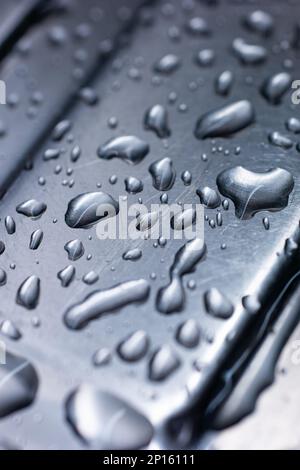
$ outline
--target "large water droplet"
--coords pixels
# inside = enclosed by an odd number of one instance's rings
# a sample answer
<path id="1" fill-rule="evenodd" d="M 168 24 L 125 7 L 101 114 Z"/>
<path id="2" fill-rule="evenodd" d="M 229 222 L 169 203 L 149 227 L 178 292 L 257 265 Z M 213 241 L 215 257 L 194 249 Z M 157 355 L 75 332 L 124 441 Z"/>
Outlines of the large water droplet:
<path id="1" fill-rule="evenodd" d="M 66 416 L 68 421 L 77 435 L 89 446 L 98 450 L 109 449 L 119 450 L 137 449 L 148 445 L 153 435 L 153 430 L 149 421 L 126 402 L 109 393 L 97 389 L 89 385 L 80 385 L 68 398 L 66 404 Z"/>
<path id="2" fill-rule="evenodd" d="M 141 258 L 142 254 L 142 252 L 139 248 L 135 248 L 133 249 L 127 250 L 127 251 L 123 253 L 122 258 L 125 260 L 135 261 Z"/>
<path id="3" fill-rule="evenodd" d="M 14 220 L 13 217 L 9 216 L 8 215 L 5 219 L 5 225 L 7 232 L 9 235 L 14 234 L 16 229 L 16 225 Z"/>
<path id="4" fill-rule="evenodd" d="M 64 319 L 66 325 L 72 329 L 78 329 L 83 327 L 92 320 L 100 317 L 106 314 L 111 313 L 118 309 L 123 307 L 130 303 L 141 302 L 146 300 L 149 294 L 150 288 L 149 284 L 145 279 L 140 279 L 122 283 L 108 289 L 96 291 L 90 294 L 81 302 L 70 307 L 65 314 Z"/>
<path id="5" fill-rule="evenodd" d="M 108 194 L 103 192 L 91 192 L 89 193 L 84 193 L 77 196 L 70 201 L 65 216 L 65 220 L 68 226 L 72 228 L 89 228 L 94 224 L 105 217 L 113 217 L 119 212 L 119 206 L 117 201 Z"/>
<path id="6" fill-rule="evenodd" d="M 143 184 L 141 180 L 135 177 L 131 176 L 125 179 L 125 189 L 128 193 L 133 194 L 135 194 L 141 192 L 143 189 Z"/>
<path id="7" fill-rule="evenodd" d="M 185 347 L 189 348 L 193 348 L 197 346 L 199 344 L 200 336 L 200 330 L 198 325 L 196 321 L 192 319 L 189 319 L 179 326 L 178 331 L 177 329 L 176 337 L 178 342 Z"/>
<path id="8" fill-rule="evenodd" d="M 272 31 L 274 26 L 274 22 L 272 16 L 268 13 L 264 11 L 260 10 L 255 10 L 247 15 L 244 20 L 244 22 L 248 29 L 254 32 L 256 32 L 264 36 L 269 35 Z"/>
<path id="9" fill-rule="evenodd" d="M 33 366 L 25 358 L 16 356 L 8 352 L 6 354 L 6 363 L 1 365 L 0 370 L 0 382 L 1 386 L 0 393 L 0 417 L 3 417 L 23 408 L 29 405 L 34 401 L 38 387 L 38 379 L 37 374 Z"/>
<path id="10" fill-rule="evenodd" d="M 247 170 L 240 166 L 238 166 L 224 171 L 217 176 L 217 184 L 220 192 L 225 196 L 231 199 L 234 203 L 236 216 L 242 219 L 247 219 L 251 217 L 256 213 L 263 210 L 276 211 L 282 210 L 288 203 L 288 197 L 294 186 L 294 181 L 292 175 L 284 169 L 276 168 L 263 173 L 254 172 Z"/>
<path id="11" fill-rule="evenodd" d="M 30 239 L 29 248 L 32 250 L 37 250 L 40 245 L 42 241 L 43 237 L 43 231 L 40 229 L 36 229 L 31 235 Z"/>
<path id="12" fill-rule="evenodd" d="M 119 158 L 128 162 L 128 163 L 135 164 L 139 163 L 149 152 L 149 145 L 145 142 L 137 137 L 133 136 L 123 136 L 111 139 L 98 149 L 98 157 L 105 159 Z"/>
<path id="13" fill-rule="evenodd" d="M 218 137 L 227 136 L 236 132 L 250 125 L 254 120 L 255 116 L 252 104 L 246 100 L 241 100 L 217 109 L 217 110 L 207 113 L 198 120 L 196 125 L 195 134 L 197 138 L 202 139 L 209 137 Z"/>
<path id="14" fill-rule="evenodd" d="M 47 207 L 45 203 L 37 201 L 38 200 L 32 199 L 28 199 L 30 200 L 25 201 L 17 206 L 16 209 L 17 212 L 31 218 L 36 218 L 40 216 L 46 211 Z"/>
<path id="15" fill-rule="evenodd" d="M 290 149 L 293 145 L 293 141 L 288 137 L 280 132 L 276 131 L 269 133 L 269 141 L 272 145 L 280 147 L 287 150 L 288 149 Z"/>

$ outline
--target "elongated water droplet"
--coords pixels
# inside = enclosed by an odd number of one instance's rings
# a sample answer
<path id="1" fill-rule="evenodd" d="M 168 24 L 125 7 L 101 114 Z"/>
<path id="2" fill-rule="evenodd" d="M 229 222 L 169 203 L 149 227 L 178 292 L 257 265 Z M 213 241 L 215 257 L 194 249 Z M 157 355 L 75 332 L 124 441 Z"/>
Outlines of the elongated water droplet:
<path id="1" fill-rule="evenodd" d="M 9 235 L 14 234 L 16 229 L 16 225 L 14 220 L 13 217 L 9 216 L 8 215 L 5 219 L 5 225 L 7 232 Z"/>
<path id="2" fill-rule="evenodd" d="M 227 96 L 231 90 L 234 80 L 234 76 L 232 72 L 228 70 L 225 70 L 218 76 L 215 83 L 215 87 L 216 93 L 222 96 Z"/>
<path id="3" fill-rule="evenodd" d="M 121 358 L 126 361 L 130 362 L 134 362 L 139 360 L 144 357 L 149 347 L 149 339 L 146 333 L 142 330 L 138 330 L 132 334 L 123 341 L 122 341 L 118 347 L 118 352 Z"/>
<path id="4" fill-rule="evenodd" d="M 17 206 L 16 209 L 17 212 L 31 218 L 36 218 L 40 216 L 46 211 L 47 207 L 45 203 L 38 201 L 34 199 L 30 199 L 26 201 L 25 201 Z"/>
<path id="5" fill-rule="evenodd" d="M 123 136 L 111 139 L 98 149 L 98 157 L 108 160 L 114 158 L 119 158 L 127 162 L 132 164 L 136 164 L 140 162 L 147 155 L 149 151 L 149 145 L 145 142 L 137 137 L 133 136 Z"/>
<path id="6" fill-rule="evenodd" d="M 152 107 L 147 111 L 145 115 L 144 122 L 145 128 L 154 131 L 158 137 L 163 138 L 167 138 L 171 133 L 169 128 L 168 119 L 168 114 L 166 108 L 161 105 L 157 104 Z"/>
<path id="7" fill-rule="evenodd" d="M 173 167 L 173 163 L 171 159 L 166 157 L 156 161 L 149 166 L 149 171 L 152 177 L 153 186 L 160 191 L 166 191 L 172 188 L 176 177 L 176 173 Z"/>
<path id="8" fill-rule="evenodd" d="M 85 274 L 82 279 L 85 284 L 90 285 L 91 285 L 98 281 L 99 277 L 97 273 L 96 272 L 92 270 Z"/>
<path id="9" fill-rule="evenodd" d="M 145 231 L 149 230 L 153 227 L 155 226 L 159 219 L 159 212 L 155 211 L 153 211 L 145 214 L 139 215 L 137 218 L 136 228 L 140 231 Z"/>
<path id="10" fill-rule="evenodd" d="M 2 286 L 6 284 L 7 280 L 7 276 L 5 270 L 4 271 L 1 267 L 0 270 L 0 286 Z"/>
<path id="11" fill-rule="evenodd" d="M 255 116 L 252 104 L 246 100 L 241 100 L 225 106 L 204 115 L 197 122 L 195 132 L 196 138 L 203 139 L 209 137 L 218 137 L 227 136 L 236 132 L 250 125 L 254 120 Z"/>
<path id="12" fill-rule="evenodd" d="M 119 206 L 116 200 L 112 198 L 109 194 L 102 192 L 93 192 L 89 193 L 84 193 L 77 196 L 70 201 L 65 216 L 65 220 L 67 225 L 72 228 L 89 228 L 94 224 L 105 217 L 113 217 L 119 212 Z"/>
<path id="13" fill-rule="evenodd" d="M 142 447 L 146 447 L 152 439 L 153 431 L 151 424 L 145 417 L 124 401 L 109 393 L 97 389 L 90 385 L 80 385 L 74 392 L 72 392 L 69 396 L 66 402 L 66 414 L 67 420 L 77 435 L 92 448 L 97 449 L 103 449 L 134 450 Z"/>
<path id="14" fill-rule="evenodd" d="M 70 307 L 65 314 L 64 319 L 66 326 L 72 329 L 78 329 L 83 327 L 92 320 L 100 317 L 106 314 L 111 313 L 131 303 L 140 302 L 145 301 L 149 295 L 150 287 L 149 283 L 143 279 L 130 281 L 119 284 L 109 289 L 96 291 L 90 294 L 81 302 Z"/>
<path id="15" fill-rule="evenodd" d="M 170 269 L 169 275 L 170 277 L 170 283 L 158 291 L 156 302 L 157 309 L 161 312 L 167 314 L 180 311 L 183 309 L 185 301 L 185 293 L 182 281 L 182 276 L 192 271 L 196 265 L 203 257 L 206 250 L 206 246 L 203 240 L 199 239 L 195 239 L 189 241 L 179 249 L 175 256 L 174 261 Z"/>
<path id="16" fill-rule="evenodd" d="M 77 239 L 69 241 L 65 244 L 64 248 L 68 254 L 68 259 L 72 261 L 74 261 L 80 258 L 84 253 L 84 247 L 81 241 Z"/>
<path id="17" fill-rule="evenodd" d="M 37 229 L 31 234 L 29 248 L 32 250 L 37 250 L 40 245 L 42 241 L 43 237 L 43 232 L 41 229 Z"/>
<path id="18" fill-rule="evenodd" d="M 164 345 L 155 352 L 150 361 L 149 366 L 149 376 L 150 380 L 155 381 L 160 381 L 164 380 L 178 368 L 180 364 L 180 361 L 178 357 L 169 345 Z"/>
<path id="19" fill-rule="evenodd" d="M 69 132 L 72 126 L 70 121 L 66 120 L 63 120 L 59 122 L 55 127 L 52 134 L 52 138 L 54 141 L 58 141 L 62 139 L 66 134 L 68 132 Z"/>
<path id="20" fill-rule="evenodd" d="M 242 63 L 246 65 L 254 65 L 263 63 L 267 57 L 267 50 L 263 46 L 250 44 L 246 43 L 246 41 L 240 38 L 236 38 L 233 42 L 232 47 L 233 51 L 240 61 Z"/>
<path id="21" fill-rule="evenodd" d="M 220 193 L 229 198 L 234 202 L 235 208 L 235 213 L 238 218 L 244 219 L 248 219 L 258 212 L 263 210 L 276 211 L 282 210 L 288 203 L 288 198 L 294 186 L 294 181 L 292 176 L 288 171 L 278 168 L 272 169 L 263 173 L 254 172 L 247 170 L 240 166 L 238 166 L 224 171 L 217 176 L 217 183 Z"/>
<path id="22" fill-rule="evenodd" d="M 33 275 L 24 280 L 18 290 L 16 299 L 17 303 L 23 306 L 28 309 L 34 309 L 37 305 L 39 300 L 40 290 L 40 280 L 37 276 Z"/>
<path id="23" fill-rule="evenodd" d="M 225 295 L 215 288 L 210 288 L 204 295 L 204 302 L 207 312 L 216 317 L 223 319 L 227 319 L 232 315 L 234 308 L 232 304 Z"/>
<path id="24" fill-rule="evenodd" d="M 287 150 L 288 149 L 290 149 L 293 145 L 293 141 L 288 137 L 280 132 L 276 131 L 269 133 L 269 141 L 272 145 L 280 147 Z"/>
<path id="25" fill-rule="evenodd" d="M 127 250 L 127 251 L 123 253 L 122 258 L 125 260 L 135 261 L 141 258 L 142 256 L 142 251 L 138 248 L 133 248 L 135 249 Z"/>
<path id="26" fill-rule="evenodd" d="M 49 148 L 45 150 L 43 157 L 44 160 L 47 161 L 57 159 L 60 155 L 62 150 L 58 149 Z"/>

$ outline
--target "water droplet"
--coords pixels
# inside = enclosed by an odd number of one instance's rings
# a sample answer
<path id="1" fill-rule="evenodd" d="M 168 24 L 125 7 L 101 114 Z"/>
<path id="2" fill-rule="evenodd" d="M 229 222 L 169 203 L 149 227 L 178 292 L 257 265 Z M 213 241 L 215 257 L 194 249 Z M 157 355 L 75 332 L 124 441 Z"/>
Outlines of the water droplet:
<path id="1" fill-rule="evenodd" d="M 71 265 L 67 266 L 65 268 L 58 272 L 57 276 L 58 278 L 61 282 L 62 287 L 68 287 L 74 278 L 75 274 L 75 267 Z"/>
<path id="2" fill-rule="evenodd" d="M 167 138 L 171 133 L 169 128 L 168 119 L 168 114 L 166 108 L 158 104 L 153 106 L 147 111 L 145 115 L 144 122 L 145 128 L 154 131 L 158 137 L 163 138 Z"/>
<path id="3" fill-rule="evenodd" d="M 192 181 L 192 177 L 191 173 L 187 170 L 186 170 L 182 172 L 181 177 L 182 180 L 185 186 L 189 186 L 190 185 Z"/>
<path id="4" fill-rule="evenodd" d="M 14 220 L 13 217 L 9 216 L 8 215 L 5 219 L 5 225 L 7 232 L 9 235 L 14 234 L 16 229 L 16 225 Z"/>
<path id="5" fill-rule="evenodd" d="M 157 309 L 161 312 L 167 314 L 180 311 L 183 309 L 185 301 L 185 294 L 182 282 L 182 277 L 186 274 L 190 273 L 195 267 L 198 262 L 203 259 L 206 249 L 205 243 L 200 239 L 195 239 L 189 241 L 178 250 L 175 257 L 169 273 L 170 279 L 170 283 L 158 291 L 156 302 Z"/>
<path id="6" fill-rule="evenodd" d="M 169 74 L 173 72 L 178 69 L 181 63 L 180 59 L 174 54 L 168 54 L 164 56 L 154 65 L 154 70 L 157 72 L 164 74 Z"/>
<path id="7" fill-rule="evenodd" d="M 263 220 L 263 225 L 266 230 L 269 230 L 270 226 L 269 218 L 268 217 L 264 217 Z"/>
<path id="8" fill-rule="evenodd" d="M 77 196 L 70 201 L 65 216 L 65 220 L 67 225 L 72 228 L 89 228 L 94 224 L 105 217 L 113 217 L 119 212 L 119 206 L 116 200 L 113 199 L 109 194 L 102 192 L 91 192 L 89 193 L 84 193 Z"/>
<path id="9" fill-rule="evenodd" d="M 28 199 L 30 200 L 25 201 L 17 206 L 16 209 L 17 212 L 31 218 L 37 218 L 39 217 L 46 211 L 47 207 L 45 203 L 38 201 L 34 199 Z"/>
<path id="10" fill-rule="evenodd" d="M 288 131 L 295 133 L 295 134 L 300 133 L 300 119 L 294 117 L 290 117 L 287 121 L 286 123 L 286 127 Z"/>
<path id="11" fill-rule="evenodd" d="M 254 32 L 256 32 L 264 36 L 269 35 L 272 31 L 274 26 L 274 22 L 272 16 L 268 13 L 264 11 L 260 10 L 255 10 L 247 15 L 244 20 L 244 22 L 248 29 Z"/>
<path id="12" fill-rule="evenodd" d="M 190 19 L 189 20 L 186 25 L 187 33 L 188 31 L 191 35 L 198 36 L 208 35 L 210 34 L 210 30 L 206 21 L 201 17 L 194 17 Z"/>
<path id="13" fill-rule="evenodd" d="M 97 367 L 109 364 L 111 361 L 111 353 L 109 349 L 105 348 L 101 348 L 96 351 L 95 352 L 92 359 L 93 364 Z"/>
<path id="14" fill-rule="evenodd" d="M 138 330 L 132 334 L 123 341 L 122 341 L 118 347 L 118 352 L 121 358 L 126 361 L 130 362 L 134 362 L 139 360 L 144 357 L 149 347 L 149 339 L 146 333 L 142 330 Z"/>
<path id="15" fill-rule="evenodd" d="M 176 334 L 176 338 L 179 343 L 183 346 L 187 348 L 192 348 L 196 347 L 199 343 L 200 337 L 200 330 L 198 325 L 196 321 L 192 319 L 189 319 L 179 326 L 179 327 Z"/>
<path id="16" fill-rule="evenodd" d="M 97 449 L 107 449 L 132 450 L 147 446 L 152 439 L 153 431 L 151 424 L 145 417 L 124 401 L 109 393 L 97 389 L 92 386 L 84 384 L 80 386 L 73 392 L 69 396 L 66 403 L 66 412 L 67 420 L 77 435 L 92 448 Z"/>
<path id="17" fill-rule="evenodd" d="M 29 248 L 32 250 L 37 250 L 40 245 L 42 241 L 43 237 L 43 231 L 40 229 L 36 229 L 31 235 L 30 239 Z"/>
<path id="18" fill-rule="evenodd" d="M 245 309 L 246 309 L 248 313 L 252 314 L 256 314 L 260 309 L 261 308 L 261 304 L 255 295 L 247 295 L 242 298 L 242 304 Z"/>
<path id="19" fill-rule="evenodd" d="M 190 226 L 196 222 L 196 212 L 195 208 L 188 208 L 175 214 L 171 219 L 170 224 L 172 229 L 175 230 L 183 230 Z"/>
<path id="20" fill-rule="evenodd" d="M 11 320 L 5 320 L 1 323 L 0 330 L 0 331 L 3 335 L 12 340 L 19 340 L 22 336 L 21 332 Z"/>
<path id="21" fill-rule="evenodd" d="M 288 203 L 288 197 L 294 186 L 294 181 L 292 175 L 287 171 L 279 168 L 271 169 L 262 173 L 254 172 L 247 170 L 240 166 L 238 166 L 224 171 L 218 175 L 217 180 L 218 189 L 223 195 L 229 198 L 234 202 L 235 208 L 235 213 L 238 218 L 247 219 L 251 217 L 256 213 L 263 210 L 276 211 L 282 210 Z"/>
<path id="22" fill-rule="evenodd" d="M 151 229 L 158 222 L 159 216 L 159 212 L 155 211 L 153 211 L 140 215 L 138 215 L 137 220 L 136 228 L 140 231 L 147 231 Z"/>
<path id="23" fill-rule="evenodd" d="M 68 254 L 68 259 L 72 261 L 78 260 L 84 253 L 84 247 L 81 241 L 77 239 L 69 241 L 65 244 L 64 248 Z"/>
<path id="24" fill-rule="evenodd" d="M 229 93 L 233 85 L 234 80 L 234 76 L 232 72 L 228 70 L 225 70 L 218 76 L 215 83 L 215 87 L 216 93 L 222 96 L 227 96 Z"/>
<path id="25" fill-rule="evenodd" d="M 280 72 L 268 78 L 263 84 L 261 90 L 262 95 L 265 97 L 268 102 L 274 105 L 279 104 L 281 100 L 285 93 L 289 90 L 292 79 L 290 74 L 286 72 Z"/>
<path id="26" fill-rule="evenodd" d="M 195 60 L 198 65 L 206 67 L 206 66 L 210 66 L 214 63 L 215 59 L 215 54 L 214 50 L 210 49 L 201 49 L 197 54 Z"/>
<path id="27" fill-rule="evenodd" d="M 221 203 L 221 199 L 217 191 L 209 187 L 204 187 L 196 190 L 196 192 L 200 199 L 201 204 L 202 204 L 206 207 L 212 209 L 219 207 Z"/>
<path id="28" fill-rule="evenodd" d="M 143 189 L 143 184 L 141 180 L 135 177 L 131 176 L 125 179 L 125 189 L 128 193 L 132 194 L 136 194 L 142 191 Z"/>
<path id="29" fill-rule="evenodd" d="M 141 258 L 142 256 L 142 252 L 140 249 L 136 248 L 132 249 L 127 251 L 123 253 L 122 258 L 125 260 L 135 261 Z"/>
<path id="30" fill-rule="evenodd" d="M 60 156 L 61 152 L 61 150 L 59 149 L 50 148 L 46 149 L 43 155 L 43 159 L 46 161 L 56 159 Z"/>
<path id="31" fill-rule="evenodd" d="M 85 274 L 82 279 L 85 284 L 90 285 L 91 285 L 98 281 L 99 277 L 97 273 L 96 272 L 92 270 Z"/>
<path id="32" fill-rule="evenodd" d="M 173 167 L 173 163 L 171 159 L 167 157 L 161 159 L 156 161 L 149 166 L 149 171 L 152 177 L 153 186 L 160 191 L 166 191 L 172 188 L 176 177 L 176 173 Z"/>
<path id="33" fill-rule="evenodd" d="M 71 153 L 71 160 L 72 162 L 76 162 L 80 157 L 81 153 L 81 149 L 79 145 L 76 145 L 72 148 Z"/>
<path id="34" fill-rule="evenodd" d="M 204 302 L 207 312 L 216 317 L 220 318 L 225 319 L 229 318 L 232 314 L 234 310 L 232 303 L 227 299 L 227 297 L 216 288 L 212 288 L 205 292 L 204 297 Z"/>
<path id="35" fill-rule="evenodd" d="M 140 162 L 147 155 L 149 151 L 149 145 L 145 142 L 137 137 L 133 136 L 123 136 L 114 138 L 105 143 L 104 145 L 98 148 L 98 157 L 108 160 L 114 158 L 119 158 L 127 162 L 132 164 L 136 164 Z"/>
<path id="36" fill-rule="evenodd" d="M 269 141 L 272 145 L 280 147 L 286 150 L 291 148 L 293 145 L 293 143 L 291 139 L 285 135 L 280 132 L 276 131 L 269 133 Z"/>
<path id="37" fill-rule="evenodd" d="M 99 100 L 99 98 L 95 90 L 89 87 L 85 87 L 80 90 L 79 95 L 82 101 L 86 104 L 90 106 L 93 106 L 97 104 Z"/>
<path id="38" fill-rule="evenodd" d="M 160 381 L 164 380 L 179 367 L 180 363 L 179 359 L 175 353 L 169 345 L 164 345 L 157 350 L 152 357 L 149 364 L 149 376 L 150 380 L 155 381 Z"/>
<path id="39" fill-rule="evenodd" d="M 246 41 L 241 38 L 236 38 L 232 44 L 232 48 L 235 54 L 241 62 L 242 64 L 249 65 L 254 65 L 264 63 L 267 58 L 267 50 L 263 46 L 259 45 L 248 44 Z"/>
<path id="40" fill-rule="evenodd" d="M 34 368 L 28 360 L 20 356 L 16 356 L 9 352 L 6 352 L 6 363 L 1 365 L 0 370 L 0 381 L 1 385 L 0 404 L 0 417 L 6 416 L 30 405 L 34 401 L 38 387 L 38 377 Z"/>
<path id="41" fill-rule="evenodd" d="M 52 134 L 52 139 L 55 141 L 59 141 L 65 136 L 67 132 L 69 132 L 72 126 L 71 122 L 67 120 L 63 120 L 59 122 L 55 127 Z"/>
<path id="42" fill-rule="evenodd" d="M 0 286 L 2 286 L 6 284 L 7 280 L 7 276 L 5 271 L 1 268 L 0 269 Z"/>
<path id="43" fill-rule="evenodd" d="M 19 288 L 17 293 L 16 302 L 20 305 L 28 309 L 32 309 L 36 308 L 39 300 L 40 292 L 40 280 L 37 276 L 33 275 L 24 280 Z"/>
<path id="44" fill-rule="evenodd" d="M 112 312 L 125 306 L 130 303 L 141 302 L 146 300 L 149 294 L 150 288 L 149 284 L 145 279 L 140 279 L 122 283 L 105 290 L 99 290 L 90 294 L 81 302 L 70 307 L 65 314 L 64 319 L 66 326 L 72 329 L 78 329 L 83 327 L 92 320 Z"/>
<path id="45" fill-rule="evenodd" d="M 255 116 L 252 104 L 246 100 L 241 100 L 217 109 L 202 116 L 197 122 L 195 132 L 196 138 L 203 139 L 209 137 L 218 137 L 227 136 L 236 132 L 250 125 L 254 120 Z"/>

